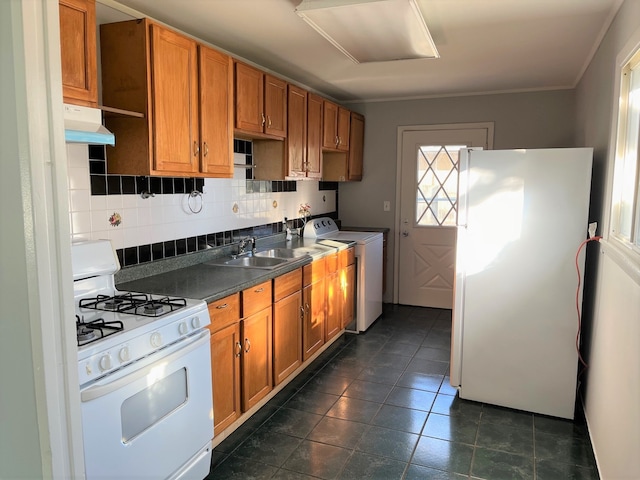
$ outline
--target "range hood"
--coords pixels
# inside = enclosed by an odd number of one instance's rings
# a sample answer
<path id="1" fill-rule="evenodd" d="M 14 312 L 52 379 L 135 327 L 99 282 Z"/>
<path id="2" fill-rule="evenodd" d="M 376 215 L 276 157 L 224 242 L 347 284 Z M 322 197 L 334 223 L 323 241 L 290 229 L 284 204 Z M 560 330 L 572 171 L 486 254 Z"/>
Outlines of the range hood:
<path id="1" fill-rule="evenodd" d="M 115 138 L 113 134 L 102 125 L 102 111 L 99 109 L 69 104 L 64 104 L 65 139 L 67 143 L 97 144 L 104 145 L 115 145 Z"/>

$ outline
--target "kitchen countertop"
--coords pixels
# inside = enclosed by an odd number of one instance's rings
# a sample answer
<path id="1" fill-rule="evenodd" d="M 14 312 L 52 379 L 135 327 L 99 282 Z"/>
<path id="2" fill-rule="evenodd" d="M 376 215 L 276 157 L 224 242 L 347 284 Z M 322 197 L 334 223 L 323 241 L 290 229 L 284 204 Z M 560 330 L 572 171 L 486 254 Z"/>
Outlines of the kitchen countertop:
<path id="1" fill-rule="evenodd" d="M 122 291 L 130 291 L 195 299 L 200 299 L 210 303 L 242 290 L 246 289 L 294 270 L 312 262 L 314 257 L 307 255 L 293 259 L 274 269 L 263 269 L 227 266 L 199 263 L 170 271 L 149 275 L 138 279 L 117 284 L 117 288 Z M 312 246 L 317 241 L 295 237 L 290 242 L 283 241 L 260 246 L 259 251 L 272 248 L 295 248 Z M 203 257 L 203 262 L 211 262 L 211 257 Z"/>

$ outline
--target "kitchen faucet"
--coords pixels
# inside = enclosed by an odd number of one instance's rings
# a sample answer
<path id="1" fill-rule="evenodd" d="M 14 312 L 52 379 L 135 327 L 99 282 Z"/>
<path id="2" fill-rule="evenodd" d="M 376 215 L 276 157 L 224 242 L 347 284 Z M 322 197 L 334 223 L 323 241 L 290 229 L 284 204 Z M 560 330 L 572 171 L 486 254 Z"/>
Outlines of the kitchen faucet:
<path id="1" fill-rule="evenodd" d="M 241 239 L 238 246 L 238 252 L 236 256 L 239 256 L 253 254 L 256 252 L 256 236 L 252 236 Z M 251 243 L 252 247 L 250 251 L 245 250 L 248 243 Z"/>

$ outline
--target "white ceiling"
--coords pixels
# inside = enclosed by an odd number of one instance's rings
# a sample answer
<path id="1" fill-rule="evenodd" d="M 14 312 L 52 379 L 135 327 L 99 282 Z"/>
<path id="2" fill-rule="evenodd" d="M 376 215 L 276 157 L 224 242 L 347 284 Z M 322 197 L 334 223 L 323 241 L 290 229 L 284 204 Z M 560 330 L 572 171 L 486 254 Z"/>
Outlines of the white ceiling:
<path id="1" fill-rule="evenodd" d="M 441 57 L 437 59 L 422 59 L 363 64 L 354 64 L 301 19 L 294 11 L 300 0 L 118 0 L 98 0 L 98 22 L 113 21 L 108 6 L 122 5 L 159 20 L 295 82 L 341 101 L 372 101 L 481 93 L 510 92 L 570 88 L 574 87 L 597 49 L 622 0 L 417 0 Z"/>

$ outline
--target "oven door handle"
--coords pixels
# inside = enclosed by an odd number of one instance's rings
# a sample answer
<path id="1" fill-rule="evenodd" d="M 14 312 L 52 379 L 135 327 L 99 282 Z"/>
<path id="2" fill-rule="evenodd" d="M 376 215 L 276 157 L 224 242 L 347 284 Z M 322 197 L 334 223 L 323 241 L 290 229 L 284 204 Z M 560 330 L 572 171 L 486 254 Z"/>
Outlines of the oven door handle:
<path id="1" fill-rule="evenodd" d="M 87 402 L 99 398 L 115 391 L 127 385 L 148 375 L 156 364 L 152 363 L 123 377 L 106 384 L 93 386 L 81 392 L 81 402 Z M 165 357 L 162 357 L 163 362 L 170 363 L 200 347 L 204 344 L 210 345 L 210 334 L 209 330 L 204 330 L 197 338 L 191 341 L 185 346 Z"/>

